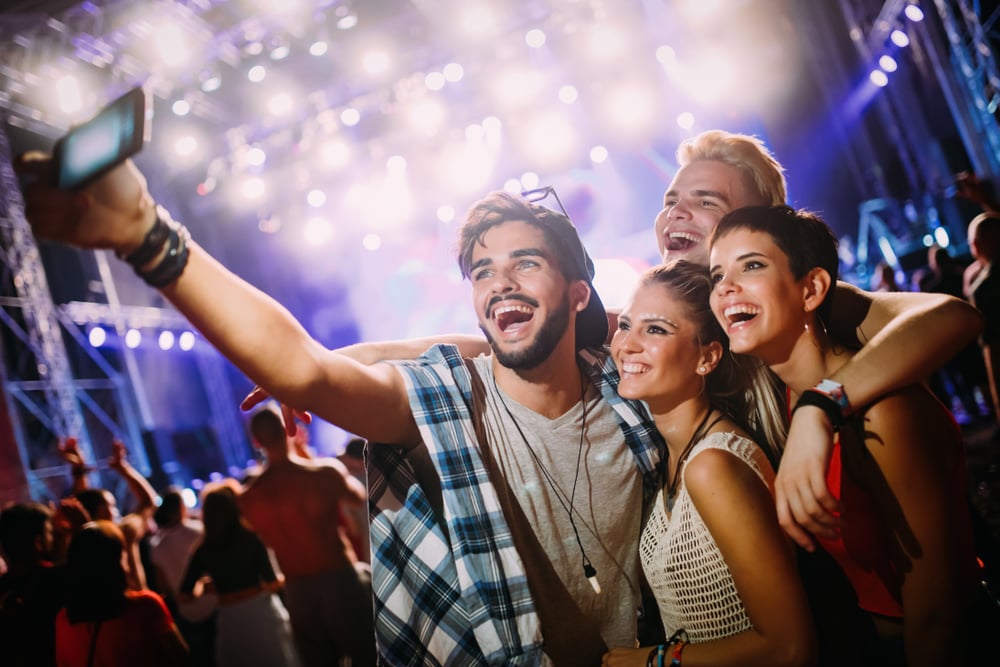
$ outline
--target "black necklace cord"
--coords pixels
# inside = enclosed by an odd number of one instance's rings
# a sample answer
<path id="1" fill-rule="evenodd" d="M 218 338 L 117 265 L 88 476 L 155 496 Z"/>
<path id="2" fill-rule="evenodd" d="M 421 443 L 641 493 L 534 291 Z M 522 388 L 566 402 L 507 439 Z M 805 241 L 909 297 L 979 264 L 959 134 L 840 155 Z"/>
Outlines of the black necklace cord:
<path id="1" fill-rule="evenodd" d="M 680 475 L 681 469 L 686 459 L 693 447 L 705 437 L 706 432 L 722 419 L 721 414 L 706 428 L 709 418 L 715 411 L 714 407 L 709 406 L 708 410 L 679 456 L 677 462 L 672 478 L 668 484 L 667 489 L 667 507 L 668 511 L 672 511 L 673 505 L 680 479 Z"/>
<path id="2" fill-rule="evenodd" d="M 507 404 L 497 384 L 495 375 L 492 376 L 494 388 L 505 410 L 545 480 L 553 490 L 555 496 L 567 514 L 577 543 L 581 553 L 583 570 L 585 575 L 596 594 L 601 594 L 601 589 L 596 569 L 586 554 L 578 529 L 573 518 L 575 501 L 575 493 L 579 477 L 587 415 L 586 390 L 585 381 L 581 373 L 581 394 L 582 418 L 578 451 L 575 474 L 568 505 L 564 499 L 565 492 L 561 491 L 551 473 L 547 470 L 528 440 L 525 435 L 520 425 Z"/>

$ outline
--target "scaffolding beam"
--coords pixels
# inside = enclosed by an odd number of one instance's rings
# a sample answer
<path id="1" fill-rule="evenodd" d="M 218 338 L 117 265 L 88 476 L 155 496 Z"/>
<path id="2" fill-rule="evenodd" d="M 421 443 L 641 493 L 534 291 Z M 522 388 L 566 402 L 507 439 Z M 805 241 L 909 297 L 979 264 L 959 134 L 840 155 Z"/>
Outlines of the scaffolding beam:
<path id="1" fill-rule="evenodd" d="M 980 17 L 967 0 L 933 0 L 948 42 L 944 55 L 949 56 L 947 67 L 942 57 L 935 64 L 940 86 L 947 94 L 946 98 L 953 115 L 973 170 L 984 179 L 995 180 L 1000 174 L 1000 72 Z"/>
<path id="2" fill-rule="evenodd" d="M 10 145 L 6 132 L 0 128 L 0 260 L 8 271 L 15 301 L 6 301 L 5 309 L 16 310 L 24 324 L 20 333 L 11 329 L 10 324 L 17 321 L 10 317 L 0 318 L 0 325 L 8 328 L 7 343 L 17 349 L 7 350 L 7 357 L 22 360 L 17 369 L 8 368 L 4 376 L 4 390 L 23 468 L 33 497 L 44 499 L 53 496 L 52 492 L 36 471 L 34 463 L 51 455 L 57 439 L 76 436 L 81 452 L 90 461 L 94 461 L 94 453 L 79 404 L 55 306 L 52 299 L 36 242 L 24 216 L 24 205 L 18 181 L 12 166 Z M 24 417 L 30 417 L 45 428 L 28 430 Z M 26 413 L 24 408 L 29 397 L 34 397 L 35 414 Z M 16 401 L 11 397 L 24 397 L 25 401 Z M 33 367 L 26 362 L 33 358 Z"/>

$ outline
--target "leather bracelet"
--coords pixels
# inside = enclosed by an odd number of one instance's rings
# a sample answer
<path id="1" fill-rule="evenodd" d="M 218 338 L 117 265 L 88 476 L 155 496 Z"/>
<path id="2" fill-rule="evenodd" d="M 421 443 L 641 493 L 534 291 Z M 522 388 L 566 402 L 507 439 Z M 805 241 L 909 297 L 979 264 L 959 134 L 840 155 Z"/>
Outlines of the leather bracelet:
<path id="1" fill-rule="evenodd" d="M 815 389 L 809 389 L 802 392 L 793 410 L 792 414 L 801 407 L 806 406 L 812 406 L 820 408 L 827 416 L 835 432 L 839 430 L 844 420 L 844 416 L 838 402 L 829 395 Z"/>
<path id="2" fill-rule="evenodd" d="M 175 281 L 182 273 L 187 263 L 189 255 L 189 247 L 188 242 L 190 237 L 186 228 L 181 225 L 176 224 L 170 227 L 169 246 L 166 253 L 156 266 L 148 270 L 137 270 L 136 273 L 149 285 L 155 288 L 162 288 Z"/>
<path id="3" fill-rule="evenodd" d="M 162 250 L 170 235 L 170 226 L 165 220 L 171 220 L 163 207 L 156 206 L 156 216 L 153 226 L 146 234 L 140 246 L 127 255 L 123 256 L 119 254 L 119 257 L 125 261 L 138 271 L 146 264 L 156 258 Z"/>

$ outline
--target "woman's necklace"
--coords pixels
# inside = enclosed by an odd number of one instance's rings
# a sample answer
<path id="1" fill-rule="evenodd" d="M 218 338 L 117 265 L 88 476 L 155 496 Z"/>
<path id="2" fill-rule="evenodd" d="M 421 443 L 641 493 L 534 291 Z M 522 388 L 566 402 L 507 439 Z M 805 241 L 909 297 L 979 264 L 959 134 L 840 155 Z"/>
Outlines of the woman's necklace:
<path id="1" fill-rule="evenodd" d="M 714 408 L 710 407 L 682 451 L 678 458 L 672 478 L 668 484 L 667 489 L 666 505 L 668 512 L 672 512 L 675 498 L 678 490 L 681 470 L 686 459 L 692 449 L 704 436 L 706 432 L 722 419 L 721 413 L 711 424 L 706 427 L 709 418 L 714 412 Z"/>
<path id="2" fill-rule="evenodd" d="M 518 422 L 507 404 L 497 384 L 495 374 L 492 378 L 495 391 L 529 453 L 559 502 L 568 516 L 576 541 L 581 552 L 584 573 L 595 592 L 600 595 L 601 589 L 597 577 L 596 570 L 586 554 L 577 528 L 573 517 L 575 493 L 579 477 L 587 415 L 586 390 L 585 380 L 581 374 L 581 391 L 580 400 L 582 407 L 582 417 L 576 466 L 573 484 L 569 497 L 568 505 L 564 497 L 567 494 L 558 487 L 554 478 L 544 465 L 524 434 Z"/>

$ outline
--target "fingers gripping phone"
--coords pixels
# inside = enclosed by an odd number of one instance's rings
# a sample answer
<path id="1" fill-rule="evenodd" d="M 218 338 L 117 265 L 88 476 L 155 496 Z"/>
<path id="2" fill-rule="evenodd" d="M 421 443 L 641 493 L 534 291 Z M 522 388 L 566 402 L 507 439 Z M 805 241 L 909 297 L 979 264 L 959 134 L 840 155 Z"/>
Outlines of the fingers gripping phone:
<path id="1" fill-rule="evenodd" d="M 72 129 L 55 144 L 54 153 L 56 184 L 60 189 L 79 190 L 125 160 L 140 151 L 146 138 L 146 94 L 140 86 L 130 90 L 106 106 L 92 119 Z"/>

